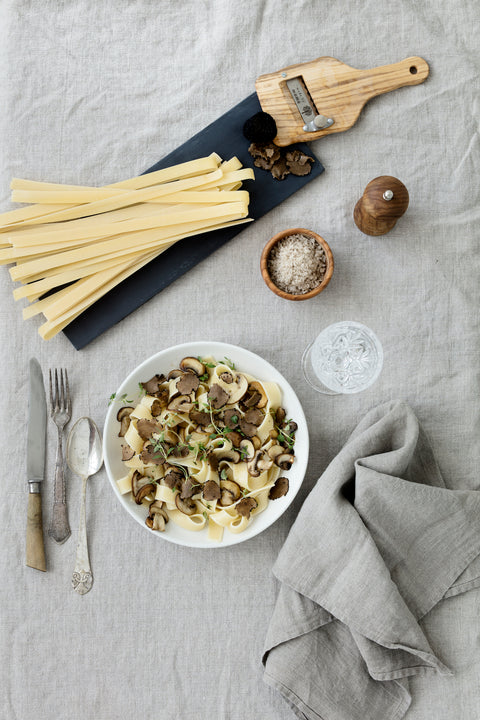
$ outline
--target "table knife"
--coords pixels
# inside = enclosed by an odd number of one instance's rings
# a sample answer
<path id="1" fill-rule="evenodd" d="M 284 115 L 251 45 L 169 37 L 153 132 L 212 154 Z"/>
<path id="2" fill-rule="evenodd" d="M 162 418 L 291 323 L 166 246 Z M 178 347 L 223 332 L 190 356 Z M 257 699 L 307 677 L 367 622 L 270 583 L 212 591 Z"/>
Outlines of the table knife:
<path id="1" fill-rule="evenodd" d="M 26 565 L 42 571 L 46 571 L 42 516 L 41 486 L 44 476 L 46 445 L 47 408 L 42 371 L 39 363 L 35 358 L 31 358 L 30 363 L 29 396 L 29 409 L 27 439 L 27 478 L 29 489 L 27 513 L 26 546 Z"/>

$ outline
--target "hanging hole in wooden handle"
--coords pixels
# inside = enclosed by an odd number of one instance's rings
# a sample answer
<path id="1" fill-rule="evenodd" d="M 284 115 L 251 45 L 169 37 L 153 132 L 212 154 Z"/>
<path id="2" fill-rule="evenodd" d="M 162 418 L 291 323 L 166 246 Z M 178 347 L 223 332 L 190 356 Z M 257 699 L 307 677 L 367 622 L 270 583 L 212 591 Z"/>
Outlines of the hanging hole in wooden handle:
<path id="1" fill-rule="evenodd" d="M 415 74 L 417 73 L 417 67 L 415 66 L 411 66 L 409 70 L 410 70 L 410 73 L 414 75 Z"/>

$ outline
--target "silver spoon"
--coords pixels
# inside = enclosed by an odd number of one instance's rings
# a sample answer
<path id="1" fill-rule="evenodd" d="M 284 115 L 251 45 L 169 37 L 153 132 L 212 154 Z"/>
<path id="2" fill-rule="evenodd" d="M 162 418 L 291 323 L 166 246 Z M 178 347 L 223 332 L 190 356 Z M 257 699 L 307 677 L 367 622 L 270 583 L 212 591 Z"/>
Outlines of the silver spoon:
<path id="1" fill-rule="evenodd" d="M 83 479 L 78 541 L 76 555 L 75 567 L 72 578 L 72 585 L 76 592 L 83 595 L 89 591 L 93 584 L 93 575 L 91 571 L 88 552 L 86 528 L 86 489 L 87 479 L 99 471 L 103 463 L 101 435 L 95 423 L 89 417 L 81 417 L 71 429 L 68 437 L 66 450 L 67 462 L 71 470 Z"/>

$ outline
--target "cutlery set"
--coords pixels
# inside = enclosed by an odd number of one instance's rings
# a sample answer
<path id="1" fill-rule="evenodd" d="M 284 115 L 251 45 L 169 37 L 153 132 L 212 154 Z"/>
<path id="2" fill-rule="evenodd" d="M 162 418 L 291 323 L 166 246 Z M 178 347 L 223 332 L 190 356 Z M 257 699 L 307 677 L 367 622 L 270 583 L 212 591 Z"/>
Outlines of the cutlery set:
<path id="1" fill-rule="evenodd" d="M 42 370 L 38 361 L 33 357 L 30 362 L 28 430 L 27 435 L 27 479 L 29 487 L 27 514 L 26 547 L 26 566 L 46 572 L 46 566 L 43 530 L 41 486 L 45 475 L 46 440 L 47 432 L 47 405 Z M 92 588 L 93 578 L 89 561 L 86 532 L 86 482 L 88 477 L 99 471 L 103 463 L 100 432 L 94 422 L 89 417 L 82 417 L 75 423 L 68 436 L 66 449 L 67 463 L 70 469 L 83 479 L 78 543 L 72 585 L 79 594 L 86 594 Z M 71 419 L 72 407 L 67 371 L 54 369 L 49 371 L 49 387 L 50 415 L 57 429 L 57 447 L 54 480 L 54 497 L 51 523 L 47 534 L 58 544 L 63 544 L 71 534 L 68 517 L 66 494 L 65 465 L 63 450 L 63 440 L 65 429 Z"/>

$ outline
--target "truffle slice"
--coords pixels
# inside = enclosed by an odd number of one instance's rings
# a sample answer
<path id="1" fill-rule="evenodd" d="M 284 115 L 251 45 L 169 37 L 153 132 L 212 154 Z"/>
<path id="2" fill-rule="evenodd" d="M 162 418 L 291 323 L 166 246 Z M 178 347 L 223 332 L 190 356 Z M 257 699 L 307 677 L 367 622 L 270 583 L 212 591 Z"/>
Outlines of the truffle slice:
<path id="1" fill-rule="evenodd" d="M 245 497 L 237 503 L 236 508 L 239 514 L 244 517 L 249 518 L 252 510 L 258 506 L 258 502 L 252 497 Z"/>
<path id="2" fill-rule="evenodd" d="M 298 150 L 295 150 L 286 152 L 286 163 L 288 168 L 293 175 L 302 176 L 309 174 L 311 171 L 311 166 L 308 162 L 314 162 L 314 159 Z"/>
<path id="3" fill-rule="evenodd" d="M 278 180 L 283 180 L 290 172 L 287 166 L 286 159 L 282 157 L 277 161 L 276 161 L 271 169 L 271 173 L 274 178 Z"/>
<path id="4" fill-rule="evenodd" d="M 221 497 L 221 491 L 219 485 L 213 480 L 209 480 L 204 484 L 203 491 L 203 496 L 204 500 L 208 501 L 212 501 L 217 500 Z"/>
<path id="5" fill-rule="evenodd" d="M 273 487 L 271 487 L 269 494 L 269 499 L 274 500 L 279 498 L 287 494 L 289 489 L 289 482 L 288 478 L 282 476 L 277 479 Z"/>
<path id="6" fill-rule="evenodd" d="M 224 406 L 227 402 L 229 398 L 229 394 L 219 385 L 217 383 L 213 383 L 208 393 L 208 398 L 213 408 L 218 409 Z"/>
<path id="7" fill-rule="evenodd" d="M 191 372 L 187 372 L 181 376 L 177 383 L 176 388 L 182 395 L 189 395 L 193 392 L 197 390 L 199 386 L 199 376 Z"/>

